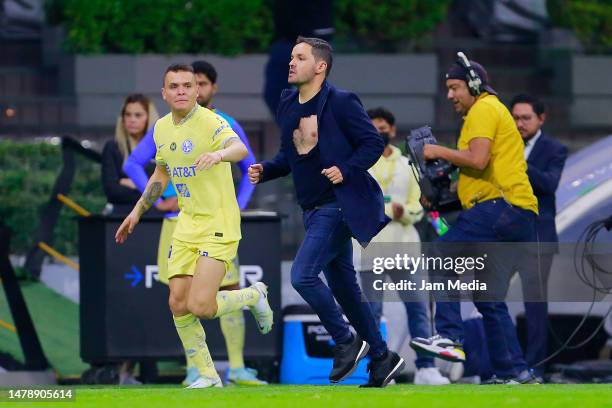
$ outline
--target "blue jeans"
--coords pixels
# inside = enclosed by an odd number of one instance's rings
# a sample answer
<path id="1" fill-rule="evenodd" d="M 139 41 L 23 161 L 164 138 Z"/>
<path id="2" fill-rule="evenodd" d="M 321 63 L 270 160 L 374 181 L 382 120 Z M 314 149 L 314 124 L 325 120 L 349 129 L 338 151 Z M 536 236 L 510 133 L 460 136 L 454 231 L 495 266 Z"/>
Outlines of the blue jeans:
<path id="1" fill-rule="evenodd" d="M 479 203 L 470 209 L 461 213 L 456 222 L 445 235 L 438 238 L 437 242 L 532 242 L 535 235 L 535 223 L 536 213 L 512 206 L 502 199 L 494 199 Z M 488 349 L 494 372 L 499 378 L 507 378 L 515 376 L 527 368 L 514 326 L 505 303 L 501 301 L 475 301 L 474 304 L 483 316 L 483 321 L 487 338 Z M 464 329 L 461 316 L 459 302 L 437 302 L 435 320 L 437 333 L 444 336 L 460 343 L 464 342 Z"/>
<path id="2" fill-rule="evenodd" d="M 383 356 L 387 350 L 387 346 L 382 337 L 368 303 L 362 301 L 361 289 L 358 283 L 352 259 L 351 233 L 343 218 L 343 213 L 335 201 L 304 212 L 303 217 L 306 235 L 296 255 L 291 271 L 291 284 L 317 314 L 324 326 L 332 337 L 335 343 L 345 343 L 351 340 L 352 335 L 335 300 L 337 300 L 347 318 L 356 331 L 370 346 L 370 355 L 375 358 Z M 319 276 L 322 270 L 329 286 L 325 285 Z"/>
<path id="3" fill-rule="evenodd" d="M 547 357 L 548 329 L 548 305 L 546 301 L 547 291 L 547 283 L 554 254 L 550 253 L 544 253 L 539 258 L 538 262 L 526 262 L 526 266 L 519 271 L 525 300 L 524 305 L 527 330 L 527 341 L 525 353 L 525 358 L 528 364 L 533 370 L 535 375 L 539 376 L 543 376 L 545 369 L 545 365 L 534 366 Z"/>
<path id="4" fill-rule="evenodd" d="M 428 306 L 426 302 L 403 302 L 405 307 L 408 319 L 408 326 L 411 338 L 421 337 L 423 338 L 427 338 L 431 336 L 431 328 L 428 313 Z M 433 357 L 417 353 L 417 357 L 415 363 L 417 369 L 433 367 L 435 366 Z M 377 323 L 379 326 L 382 316 L 383 306 L 382 302 L 370 302 L 371 308 Z"/>

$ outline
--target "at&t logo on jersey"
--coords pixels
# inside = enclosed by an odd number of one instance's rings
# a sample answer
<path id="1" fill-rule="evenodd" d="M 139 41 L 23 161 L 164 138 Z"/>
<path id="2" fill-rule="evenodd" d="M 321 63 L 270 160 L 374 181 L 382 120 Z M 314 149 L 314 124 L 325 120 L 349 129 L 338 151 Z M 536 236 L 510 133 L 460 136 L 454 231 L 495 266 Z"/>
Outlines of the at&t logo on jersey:
<path id="1" fill-rule="evenodd" d="M 179 167 L 174 167 L 172 170 L 171 176 L 176 178 L 177 177 L 183 177 L 187 178 L 196 176 L 196 166 L 177 166 Z"/>
<path id="2" fill-rule="evenodd" d="M 189 138 L 182 143 L 182 151 L 186 154 L 190 153 L 193 149 L 193 144 L 191 140 Z"/>

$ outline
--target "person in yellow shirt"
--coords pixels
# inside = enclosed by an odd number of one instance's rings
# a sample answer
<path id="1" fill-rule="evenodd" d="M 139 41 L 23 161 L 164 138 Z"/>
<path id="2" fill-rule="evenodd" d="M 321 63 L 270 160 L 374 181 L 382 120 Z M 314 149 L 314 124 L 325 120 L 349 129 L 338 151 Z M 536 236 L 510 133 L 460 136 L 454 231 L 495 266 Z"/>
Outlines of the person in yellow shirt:
<path id="1" fill-rule="evenodd" d="M 447 99 L 452 102 L 456 111 L 465 117 L 456 149 L 435 145 L 425 145 L 423 151 L 425 159 L 444 159 L 459 167 L 460 172 L 457 189 L 458 195 L 464 210 L 446 234 L 438 238 L 436 242 L 449 243 L 507 242 L 535 242 L 535 221 L 538 210 L 538 203 L 529 182 L 521 137 L 509 111 L 498 99 L 495 90 L 489 85 L 487 72 L 480 64 L 468 60 L 463 53 L 458 53 L 457 61 L 446 74 Z M 479 301 L 475 299 L 474 304 L 482 315 L 491 362 L 495 373 L 494 383 L 531 383 L 536 381 L 525 362 L 507 306 L 503 299 L 492 301 Z M 436 306 L 436 337 L 412 339 L 411 345 L 416 351 L 454 362 L 466 361 L 462 345 L 464 336 L 459 301 L 437 301 Z M 497 278 L 503 272 L 497 268 L 494 272 Z M 520 256 L 515 256 L 508 261 L 516 261 Z"/>
<path id="2" fill-rule="evenodd" d="M 236 162 L 246 157 L 247 149 L 224 119 L 196 103 L 197 91 L 193 67 L 185 64 L 172 64 L 165 72 L 161 97 L 169 104 L 171 112 L 156 122 L 154 133 L 157 166 L 141 198 L 117 230 L 115 238 L 117 243 L 122 244 L 132 232 L 142 216 L 161 195 L 171 178 L 177 192 L 180 212 L 168 255 L 169 303 L 177 331 L 189 360 L 198 368 L 200 377 L 187 388 L 221 387 L 222 384 L 207 347 L 205 334 L 199 319 L 213 319 L 248 306 L 257 321 L 260 330 L 264 335 L 272 329 L 273 315 L 267 299 L 267 286 L 260 281 L 248 288 L 230 291 L 218 291 L 236 256 L 240 235 L 240 215 L 231 174 L 230 162 Z"/>

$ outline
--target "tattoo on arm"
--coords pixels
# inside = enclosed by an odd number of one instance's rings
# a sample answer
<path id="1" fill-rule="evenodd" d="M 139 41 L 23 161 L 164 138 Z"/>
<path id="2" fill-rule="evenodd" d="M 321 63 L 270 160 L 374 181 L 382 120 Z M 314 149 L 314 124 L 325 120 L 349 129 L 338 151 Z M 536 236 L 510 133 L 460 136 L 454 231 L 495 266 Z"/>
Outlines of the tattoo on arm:
<path id="1" fill-rule="evenodd" d="M 139 211 L 141 215 L 149 209 L 162 194 L 162 182 L 153 182 L 150 187 L 146 189 L 139 201 Z"/>

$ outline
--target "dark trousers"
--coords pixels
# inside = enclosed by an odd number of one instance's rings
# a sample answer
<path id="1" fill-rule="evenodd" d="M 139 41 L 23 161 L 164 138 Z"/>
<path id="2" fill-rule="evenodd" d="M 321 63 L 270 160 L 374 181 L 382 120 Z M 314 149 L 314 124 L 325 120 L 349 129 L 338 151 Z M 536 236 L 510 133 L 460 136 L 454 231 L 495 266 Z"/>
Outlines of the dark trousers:
<path id="1" fill-rule="evenodd" d="M 543 253 L 534 261 L 525 263 L 519 270 L 524 298 L 525 314 L 527 330 L 527 343 L 525 355 L 525 359 L 529 367 L 533 368 L 535 375 L 542 376 L 544 373 L 545 366 L 534 366 L 547 357 L 548 324 L 547 284 L 552 262 L 554 257 L 554 253 Z"/>
<path id="2" fill-rule="evenodd" d="M 358 334 L 369 344 L 372 357 L 376 358 L 385 354 L 387 349 L 368 303 L 362 301 L 362 294 L 353 264 L 351 234 L 343 218 L 343 214 L 337 203 L 330 203 L 304 212 L 303 216 L 306 235 L 298 251 L 291 270 L 291 279 L 292 285 L 318 315 L 322 323 L 336 343 L 344 343 L 350 340 L 352 336 L 337 304 L 337 300 L 347 318 Z M 325 285 L 319 276 L 323 270 L 329 287 Z"/>
<path id="3" fill-rule="evenodd" d="M 527 242 L 532 241 L 535 235 L 535 213 L 512 206 L 502 199 L 495 199 L 479 203 L 470 209 L 461 213 L 456 222 L 445 235 L 439 238 L 436 242 L 442 243 L 507 242 Z M 518 340 L 515 327 L 511 319 L 505 301 L 479 301 L 475 300 L 474 304 L 483 316 L 483 321 L 487 338 L 488 349 L 495 374 L 501 378 L 509 378 L 517 375 L 527 367 Z M 464 330 L 458 301 L 445 301 L 436 303 L 435 323 L 438 334 L 463 344 L 464 338 Z M 508 259 L 516 258 L 521 254 L 508 254 Z"/>
<path id="4" fill-rule="evenodd" d="M 421 337 L 422 338 L 427 338 L 431 336 L 431 323 L 429 317 L 427 301 L 405 301 L 403 303 L 406 311 L 408 326 L 411 338 Z M 382 293 L 372 290 L 365 289 L 372 288 L 375 279 L 381 279 L 381 275 L 376 275 L 370 271 L 365 271 L 360 274 L 362 282 L 362 286 L 370 303 L 371 309 L 377 324 L 379 327 L 383 312 Z M 417 354 L 415 364 L 417 368 L 426 368 L 435 366 L 433 357 L 421 354 Z"/>
<path id="5" fill-rule="evenodd" d="M 427 338 L 431 336 L 431 327 L 428 312 L 428 307 L 426 302 L 403 302 L 405 307 L 408 319 L 408 326 L 411 338 L 421 337 L 422 338 Z M 418 354 L 414 364 L 418 369 L 422 368 L 435 367 L 433 357 L 420 354 Z M 382 310 L 383 306 L 382 302 L 369 302 L 376 320 L 378 324 L 382 317 Z"/>

